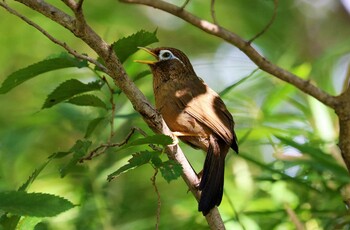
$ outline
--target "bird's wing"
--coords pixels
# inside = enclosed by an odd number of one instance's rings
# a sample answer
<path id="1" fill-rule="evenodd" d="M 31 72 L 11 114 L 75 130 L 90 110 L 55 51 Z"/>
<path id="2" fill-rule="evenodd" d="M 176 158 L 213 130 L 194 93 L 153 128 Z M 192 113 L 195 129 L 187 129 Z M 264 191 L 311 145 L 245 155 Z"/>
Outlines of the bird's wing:
<path id="1" fill-rule="evenodd" d="M 228 111 L 226 107 L 221 99 L 217 93 L 211 89 L 203 82 L 201 82 L 203 87 L 202 89 L 205 89 L 205 92 L 196 92 L 196 89 L 192 89 L 188 91 L 185 95 L 182 95 L 181 99 L 186 106 L 186 112 L 196 119 L 198 121 L 206 126 L 210 129 L 221 138 L 228 144 L 231 145 L 235 140 L 235 135 L 233 130 L 234 122 L 232 116 Z"/>

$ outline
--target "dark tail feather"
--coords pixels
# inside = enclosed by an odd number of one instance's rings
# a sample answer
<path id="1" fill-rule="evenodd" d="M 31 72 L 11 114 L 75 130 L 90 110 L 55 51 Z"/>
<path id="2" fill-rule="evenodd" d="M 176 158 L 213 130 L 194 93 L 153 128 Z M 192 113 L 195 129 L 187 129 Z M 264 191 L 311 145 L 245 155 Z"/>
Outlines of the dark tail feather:
<path id="1" fill-rule="evenodd" d="M 229 149 L 221 149 L 217 141 L 214 137 L 210 137 L 210 142 L 204 165 L 202 178 L 198 189 L 202 191 L 201 196 L 199 203 L 198 210 L 202 212 L 204 216 L 208 214 L 211 209 L 216 205 L 218 206 L 221 202 L 223 194 L 224 178 L 224 166 L 226 153 L 219 151 L 226 151 Z"/>

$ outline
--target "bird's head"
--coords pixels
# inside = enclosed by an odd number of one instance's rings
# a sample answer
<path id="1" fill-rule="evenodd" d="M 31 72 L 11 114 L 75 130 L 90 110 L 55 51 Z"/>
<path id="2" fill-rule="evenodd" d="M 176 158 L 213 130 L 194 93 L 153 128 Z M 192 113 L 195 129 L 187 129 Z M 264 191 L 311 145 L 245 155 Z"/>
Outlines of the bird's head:
<path id="1" fill-rule="evenodd" d="M 169 47 L 162 47 L 151 49 L 143 47 L 138 47 L 150 54 L 156 58 L 156 60 L 134 60 L 137 62 L 147 64 L 150 66 L 153 73 L 157 71 L 164 73 L 169 73 L 175 71 L 183 72 L 187 72 L 195 75 L 193 68 L 189 60 L 185 54 L 181 51 L 177 49 Z"/>

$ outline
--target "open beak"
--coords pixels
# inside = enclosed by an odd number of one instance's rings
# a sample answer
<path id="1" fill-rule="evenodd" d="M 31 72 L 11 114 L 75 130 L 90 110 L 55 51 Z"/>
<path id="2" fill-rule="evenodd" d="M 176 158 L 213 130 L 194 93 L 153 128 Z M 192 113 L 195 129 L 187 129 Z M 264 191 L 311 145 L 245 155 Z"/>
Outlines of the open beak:
<path id="1" fill-rule="evenodd" d="M 157 59 L 157 60 L 153 61 L 149 60 L 134 60 L 134 62 L 142 63 L 144 64 L 153 65 L 158 62 L 158 57 L 158 56 L 149 49 L 145 47 L 136 47 L 138 48 L 144 51 L 145 51 Z"/>
<path id="2" fill-rule="evenodd" d="M 157 60 L 151 61 L 153 60 L 134 60 L 134 62 L 136 62 L 146 64 L 152 65 L 158 62 L 158 57 L 158 56 L 149 49 L 145 47 L 137 47 L 142 50 L 143 50 L 148 53 L 155 57 Z"/>

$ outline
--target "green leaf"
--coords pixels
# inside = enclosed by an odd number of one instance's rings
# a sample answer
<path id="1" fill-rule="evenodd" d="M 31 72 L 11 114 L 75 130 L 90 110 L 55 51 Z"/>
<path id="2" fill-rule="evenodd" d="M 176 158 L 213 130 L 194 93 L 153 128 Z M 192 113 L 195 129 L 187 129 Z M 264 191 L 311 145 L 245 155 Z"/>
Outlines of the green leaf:
<path id="1" fill-rule="evenodd" d="M 38 225 L 43 219 L 44 218 L 36 217 L 30 217 L 26 216 L 28 217 L 23 217 L 20 221 L 19 225 L 17 229 L 18 230 L 35 230 L 36 225 Z"/>
<path id="2" fill-rule="evenodd" d="M 37 193 L 27 193 L 23 191 L 10 191 L 6 192 L 0 192 L 0 208 L 2 211 L 21 216 L 51 217 L 70 209 L 75 206 L 69 201 L 61 197 L 49 194 Z"/>
<path id="3" fill-rule="evenodd" d="M 137 153 L 133 154 L 131 159 L 128 160 L 129 163 L 121 167 L 116 171 L 109 175 L 108 176 L 107 180 L 110 181 L 124 173 L 132 169 L 134 169 L 142 165 L 149 163 L 152 158 L 159 153 L 157 152 L 142 151 L 142 152 Z"/>
<path id="4" fill-rule="evenodd" d="M 89 123 L 86 131 L 85 134 L 84 138 L 86 138 L 90 137 L 90 136 L 96 128 L 101 122 L 101 121 L 105 120 L 105 117 L 100 117 L 96 118 L 90 121 L 90 123 Z"/>
<path id="5" fill-rule="evenodd" d="M 220 96 L 224 96 L 225 95 L 233 89 L 241 84 L 247 80 L 255 74 L 259 69 L 258 67 L 257 69 L 253 70 L 250 74 L 244 77 L 237 82 L 227 87 L 219 93 Z"/>
<path id="6" fill-rule="evenodd" d="M 146 76 L 151 74 L 151 71 L 147 70 L 146 70 L 144 71 L 143 71 L 137 74 L 133 79 L 134 83 L 135 82 L 141 79 Z"/>
<path id="7" fill-rule="evenodd" d="M 106 105 L 101 99 L 94 95 L 88 94 L 83 94 L 85 95 L 80 95 L 72 98 L 67 101 L 67 103 L 69 103 L 81 106 L 89 106 L 98 107 L 102 108 L 107 109 L 107 107 Z"/>
<path id="8" fill-rule="evenodd" d="M 138 47 L 142 47 L 147 46 L 153 43 L 158 42 L 158 40 L 156 36 L 156 31 L 153 32 L 153 33 L 142 30 L 136 33 L 131 35 L 132 36 L 125 37 L 120 39 L 112 45 L 115 52 L 119 59 L 122 63 L 131 55 L 137 51 L 138 51 Z"/>
<path id="9" fill-rule="evenodd" d="M 169 183 L 173 180 L 175 180 L 180 177 L 183 171 L 183 170 L 182 166 L 178 163 L 172 160 L 168 160 L 168 161 L 163 162 L 160 168 L 159 168 L 161 172 L 162 177 Z"/>
<path id="10" fill-rule="evenodd" d="M 73 156 L 69 162 L 64 166 L 60 169 L 61 178 L 62 177 L 63 177 L 74 168 L 81 158 L 86 155 L 90 146 L 91 146 L 92 142 L 87 140 L 77 140 L 74 146 L 68 152 L 68 153 L 72 153 L 73 151 Z"/>
<path id="11" fill-rule="evenodd" d="M 161 167 L 163 163 L 160 157 L 160 155 L 154 155 L 151 160 L 151 162 L 156 168 L 160 168 Z"/>
<path id="12" fill-rule="evenodd" d="M 4 230 L 2 229 L 9 230 L 16 230 L 16 226 L 17 226 L 21 218 L 21 216 L 15 215 L 7 215 L 7 212 L 0 217 L 0 230 Z"/>
<path id="13" fill-rule="evenodd" d="M 98 90 L 103 86 L 103 82 L 99 80 L 85 84 L 75 79 L 71 79 L 64 82 L 57 87 L 53 92 L 49 94 L 43 106 L 42 105 L 42 109 L 51 107 L 74 96 L 82 93 L 91 91 Z"/>
<path id="14" fill-rule="evenodd" d="M 276 174 L 280 176 L 283 180 L 290 181 L 306 188 L 311 191 L 311 190 L 319 193 L 322 192 L 315 188 L 306 181 L 295 177 L 290 176 L 278 170 L 274 169 L 265 163 L 260 162 L 247 154 L 239 154 L 238 156 L 256 165 L 265 170 L 270 172 L 272 174 Z"/>
<path id="15" fill-rule="evenodd" d="M 58 56 L 44 60 L 21 69 L 14 72 L 7 77 L 0 88 L 0 95 L 8 92 L 12 89 L 26 81 L 34 77 L 47 72 L 54 70 L 71 67 L 76 67 L 78 68 L 87 67 L 88 65 L 86 61 L 82 61 L 71 56 L 65 53 Z"/>
<path id="16" fill-rule="evenodd" d="M 50 158 L 48 159 L 54 158 L 52 159 L 57 159 L 62 158 L 72 153 L 79 151 L 83 148 L 87 148 L 91 145 L 90 141 L 84 140 L 85 141 L 79 140 L 77 140 L 75 144 L 67 151 L 63 151 L 54 153 L 48 157 Z"/>
<path id="17" fill-rule="evenodd" d="M 141 138 L 131 141 L 126 145 L 125 146 L 127 147 L 139 145 L 150 144 L 154 144 L 163 145 L 163 146 L 172 144 L 173 141 L 171 137 L 166 135 L 160 134 L 156 134 L 154 135 Z"/>

